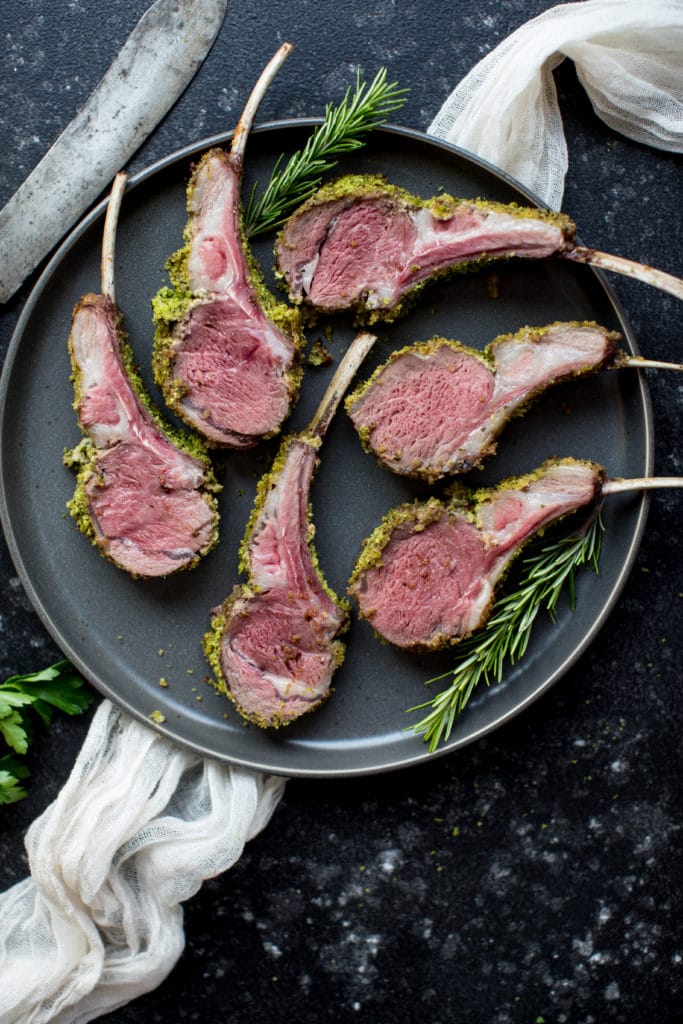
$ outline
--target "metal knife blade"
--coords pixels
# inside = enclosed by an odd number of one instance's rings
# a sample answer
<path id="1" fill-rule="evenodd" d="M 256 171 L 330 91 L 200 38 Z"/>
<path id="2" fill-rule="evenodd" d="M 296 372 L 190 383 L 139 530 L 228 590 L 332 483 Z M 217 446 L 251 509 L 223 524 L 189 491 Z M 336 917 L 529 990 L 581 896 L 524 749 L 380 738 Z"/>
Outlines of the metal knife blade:
<path id="1" fill-rule="evenodd" d="M 0 213 L 0 303 L 8 301 L 25 278 L 96 199 L 186 88 L 208 53 L 223 22 L 228 0 L 157 0 L 143 16 L 89 99 Z"/>

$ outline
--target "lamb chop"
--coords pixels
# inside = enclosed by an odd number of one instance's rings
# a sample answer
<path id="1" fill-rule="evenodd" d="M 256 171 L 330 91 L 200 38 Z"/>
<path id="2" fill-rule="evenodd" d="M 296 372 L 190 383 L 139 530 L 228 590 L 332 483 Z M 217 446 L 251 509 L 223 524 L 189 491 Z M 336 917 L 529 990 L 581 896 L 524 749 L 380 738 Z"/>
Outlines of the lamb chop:
<path id="1" fill-rule="evenodd" d="M 115 180 L 105 222 L 102 264 L 102 294 L 86 294 L 74 308 L 69 344 L 75 391 L 74 406 L 85 437 L 74 449 L 64 454 L 65 464 L 77 469 L 77 487 L 68 507 L 80 530 L 113 562 L 134 576 L 148 577 L 163 576 L 194 565 L 217 543 L 218 515 L 214 492 L 220 490 L 201 442 L 185 437 L 165 423 L 155 409 L 133 365 L 132 354 L 114 298 L 113 259 L 117 218 L 127 175 L 119 174 Z"/>
<path id="2" fill-rule="evenodd" d="M 242 232 L 240 195 L 246 142 L 258 107 L 272 79 L 293 48 L 288 42 L 279 49 L 259 78 L 234 133 L 230 151 L 212 147 L 195 166 L 188 187 L 188 221 L 185 231 L 186 246 L 168 260 L 172 288 L 163 288 L 152 302 L 156 326 L 154 373 L 169 406 L 214 447 L 246 448 L 278 432 L 298 391 L 301 374 L 299 355 L 303 340 L 300 312 L 275 299 L 267 288 Z"/>
<path id="3" fill-rule="evenodd" d="M 682 478 L 646 478 L 638 480 L 606 480 L 605 471 L 595 463 L 567 458 L 549 460 L 531 474 L 506 480 L 496 488 L 470 492 L 458 487 L 448 504 L 433 497 L 424 502 L 407 503 L 389 512 L 364 544 L 350 580 L 349 591 L 358 601 L 360 613 L 381 637 L 402 649 L 434 650 L 457 643 L 486 623 L 497 586 L 515 556 L 532 536 L 547 525 L 605 495 L 629 489 L 658 486 L 682 486 Z"/>
<path id="4" fill-rule="evenodd" d="M 347 624 L 349 606 L 332 592 L 323 577 L 312 544 L 314 529 L 309 512 L 309 492 L 323 438 L 336 409 L 355 372 L 376 340 L 371 334 L 359 334 L 345 354 L 308 428 L 284 440 L 270 472 L 259 482 L 256 503 L 241 546 L 241 567 L 248 576 L 248 583 L 235 586 L 232 593 L 214 613 L 211 628 L 204 640 L 205 650 L 219 684 L 245 718 L 264 728 L 285 725 L 317 707 L 329 694 L 332 675 L 344 657 L 344 644 L 336 638 Z"/>
<path id="5" fill-rule="evenodd" d="M 398 474 L 423 478 L 433 482 L 446 475 L 463 472 L 479 465 L 496 450 L 496 439 L 510 418 L 525 412 L 530 400 L 557 382 L 610 367 L 666 367 L 683 370 L 683 366 L 628 356 L 616 346 L 622 336 L 590 322 L 555 323 L 539 328 L 523 327 L 518 333 L 499 336 L 482 352 L 440 337 L 400 349 L 347 397 L 345 405 L 365 448 L 375 454 L 382 464 Z"/>
<path id="6" fill-rule="evenodd" d="M 457 199 L 445 194 L 424 200 L 376 175 L 350 175 L 322 187 L 289 218 L 276 241 L 277 274 L 286 285 L 291 301 L 307 304 L 322 312 L 355 311 L 358 322 L 394 321 L 426 282 L 439 275 L 509 256 L 537 259 L 557 255 L 635 276 L 683 298 L 683 281 L 657 270 L 574 244 L 575 224 L 564 214 L 489 201 Z"/>

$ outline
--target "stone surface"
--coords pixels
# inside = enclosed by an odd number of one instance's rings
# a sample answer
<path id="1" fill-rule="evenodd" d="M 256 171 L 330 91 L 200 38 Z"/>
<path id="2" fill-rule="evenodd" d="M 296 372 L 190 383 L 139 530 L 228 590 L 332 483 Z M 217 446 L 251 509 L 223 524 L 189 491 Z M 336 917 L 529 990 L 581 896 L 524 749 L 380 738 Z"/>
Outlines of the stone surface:
<path id="1" fill-rule="evenodd" d="M 387 1024 L 465 1020 L 472 1024 L 581 1024 L 679 1021 L 681 1001 L 681 817 L 680 810 L 681 660 L 680 491 L 653 494 L 646 536 L 616 608 L 589 649 L 549 693 L 513 721 L 477 744 L 417 769 L 357 780 L 291 781 L 274 819 L 229 873 L 210 882 L 186 907 L 187 948 L 173 973 L 158 990 L 104 1019 L 113 1022 L 197 1021 L 230 1024 L 291 1020 L 307 1024 L 362 1020 Z M 228 17 L 214 50 L 187 92 L 135 157 L 130 170 L 138 170 L 182 145 L 233 126 L 249 84 L 280 41 L 290 38 L 298 47 L 261 109 L 260 120 L 319 114 L 323 103 L 340 97 L 358 68 L 368 77 L 382 64 L 412 92 L 397 122 L 424 130 L 448 94 L 473 63 L 526 19 L 552 5 L 544 0 L 467 3 L 341 0 L 334 5 L 295 0 L 256 4 L 230 0 Z M 89 93 L 144 9 L 148 0 L 110 0 L 106 3 L 4 0 L 0 68 L 0 203 L 4 203 Z M 674 270 L 680 255 L 680 159 L 620 138 L 597 119 L 569 63 L 556 72 L 571 157 L 564 206 L 589 244 Z M 29 798 L 0 811 L 0 884 L 4 888 L 26 875 L 22 834 L 64 782 L 87 727 L 86 719 L 60 719 L 33 744 Z M 47 665 L 60 655 L 30 607 L 3 544 L 1 555 L 0 670 L 2 676 Z M 680 359 L 680 310 L 673 298 L 621 279 L 612 282 L 644 351 L 653 358 Z M 650 382 L 656 442 L 655 474 L 680 474 L 680 381 L 675 374 L 651 373 Z M 2 310 L 0 341 L 4 353 L 36 274 Z"/>

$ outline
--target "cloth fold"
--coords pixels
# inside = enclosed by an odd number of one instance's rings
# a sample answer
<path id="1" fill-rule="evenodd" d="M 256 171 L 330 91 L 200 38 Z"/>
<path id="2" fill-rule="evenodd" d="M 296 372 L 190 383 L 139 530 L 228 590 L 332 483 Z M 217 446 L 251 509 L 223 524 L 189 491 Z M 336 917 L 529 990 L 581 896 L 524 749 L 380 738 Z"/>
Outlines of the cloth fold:
<path id="1" fill-rule="evenodd" d="M 566 56 L 574 61 L 578 77 L 598 114 L 610 127 L 633 140 L 658 148 L 680 152 L 683 148 L 683 2 L 677 0 L 582 0 L 556 6 L 521 26 L 478 63 L 447 98 L 428 129 L 428 133 L 458 145 L 502 169 L 528 187 L 548 207 L 560 210 L 568 164 L 567 150 L 553 72 Z"/>
<path id="2" fill-rule="evenodd" d="M 30 827 L 26 841 L 32 875 L 0 896 L 0 1024 L 41 1024 L 48 1021 L 79 1024 L 111 1011 L 157 986 L 172 969 L 184 946 L 182 902 L 193 896 L 205 880 L 230 868 L 241 856 L 245 843 L 263 829 L 283 794 L 286 780 L 207 760 L 174 744 L 150 728 L 136 722 L 105 700 L 98 708 L 70 777 L 52 805 Z"/>
<path id="3" fill-rule="evenodd" d="M 32 875 L 0 896 L 0 1024 L 83 1024 L 156 987 L 172 969 L 184 946 L 182 903 L 196 892 L 204 880 L 228 869 L 240 856 L 246 843 L 266 825 L 284 792 L 285 780 L 208 761 L 179 747 L 104 701 L 97 711 L 74 769 L 57 799 L 31 827 L 26 838 Z M 556 6 L 521 27 L 480 62 L 453 91 L 427 130 L 507 170 L 550 207 L 560 207 L 567 164 L 567 152 L 552 71 L 565 56 L 571 58 L 596 110 L 609 126 L 638 141 L 673 150 L 682 149 L 683 104 L 682 99 L 683 3 L 670 0 L 587 0 Z"/>

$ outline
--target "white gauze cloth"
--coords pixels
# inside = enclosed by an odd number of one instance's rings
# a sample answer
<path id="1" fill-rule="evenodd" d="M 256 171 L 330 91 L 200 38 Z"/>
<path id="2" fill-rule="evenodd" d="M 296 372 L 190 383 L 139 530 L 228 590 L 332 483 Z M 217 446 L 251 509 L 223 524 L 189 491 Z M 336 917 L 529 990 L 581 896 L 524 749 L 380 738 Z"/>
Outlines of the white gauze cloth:
<path id="1" fill-rule="evenodd" d="M 578 77 L 586 90 L 597 114 L 612 128 L 636 141 L 679 153 L 683 147 L 683 0 L 585 0 L 553 7 L 520 27 L 485 57 L 466 76 L 443 104 L 427 131 L 473 153 L 504 170 L 528 187 L 550 209 L 560 209 L 568 163 L 566 144 L 552 71 L 567 56 L 574 61 Z"/>
<path id="2" fill-rule="evenodd" d="M 228 869 L 240 856 L 246 841 L 263 829 L 284 791 L 284 780 L 202 760 L 120 713 L 106 700 L 99 708 L 71 776 L 59 797 L 30 828 L 27 841 L 32 876 L 0 896 L 0 1024 L 83 1024 L 156 987 L 172 969 L 184 946 L 181 903 L 196 892 L 204 880 Z M 506 169 L 551 207 L 560 207 L 568 157 L 551 72 L 564 55 L 571 56 L 599 114 L 613 127 L 639 141 L 674 150 L 681 149 L 681 100 L 682 4 L 663 0 L 589 0 L 555 7 L 522 27 L 490 54 L 458 85 L 428 130 Z"/>
<path id="3" fill-rule="evenodd" d="M 32 875 L 0 895 L 0 1023 L 9 1024 L 87 1022 L 156 987 L 169 974 L 184 946 L 182 903 L 196 893 L 204 880 L 225 871 L 239 859 L 245 844 L 266 825 L 284 790 L 285 780 L 209 761 L 166 740 L 154 730 L 135 722 L 105 699 L 98 708 L 69 779 L 52 805 L 30 826 L 26 841 Z"/>

